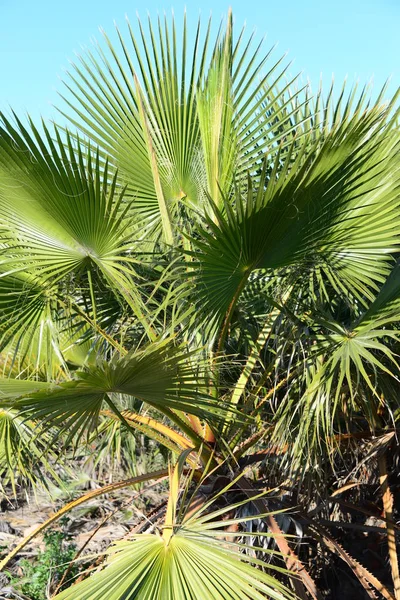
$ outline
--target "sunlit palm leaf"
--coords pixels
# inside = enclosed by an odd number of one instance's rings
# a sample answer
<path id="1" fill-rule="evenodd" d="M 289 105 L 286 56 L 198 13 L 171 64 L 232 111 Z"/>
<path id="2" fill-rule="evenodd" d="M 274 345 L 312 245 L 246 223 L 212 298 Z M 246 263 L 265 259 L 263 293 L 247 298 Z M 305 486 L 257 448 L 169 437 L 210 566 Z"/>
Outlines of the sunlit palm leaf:
<path id="1" fill-rule="evenodd" d="M 56 289 L 51 286 L 44 284 L 40 285 L 39 280 L 23 272 L 0 277 L 0 349 L 2 353 L 2 368 L 5 375 L 12 373 L 17 376 L 29 377 L 33 375 L 38 375 L 48 380 L 66 377 L 68 371 L 62 354 L 57 315 Z"/>
<path id="2" fill-rule="evenodd" d="M 393 419 L 393 413 L 399 406 L 398 398 L 400 373 L 397 356 L 397 348 L 399 339 L 398 330 L 387 327 L 388 322 L 398 321 L 397 305 L 399 301 L 398 284 L 398 267 L 395 268 L 376 299 L 356 322 L 345 327 L 341 324 L 324 320 L 319 322 L 323 327 L 321 333 L 315 336 L 303 393 L 300 398 L 293 394 L 283 401 L 276 415 L 277 423 L 273 437 L 279 445 L 289 444 L 287 459 L 291 469 L 317 468 L 322 454 L 334 461 L 337 448 L 336 434 L 344 429 L 348 431 L 357 426 L 351 416 L 358 414 L 372 431 Z"/>
<path id="3" fill-rule="evenodd" d="M 129 540 L 118 543 L 108 551 L 107 564 L 103 570 L 56 596 L 57 600 L 66 600 L 78 597 L 82 600 L 94 600 L 103 598 L 105 591 L 110 599 L 117 600 L 124 598 L 176 600 L 260 600 L 267 598 L 278 600 L 293 598 L 293 594 L 281 583 L 258 567 L 266 567 L 266 563 L 250 557 L 240 551 L 240 545 L 231 542 L 231 535 L 225 531 L 225 525 L 240 524 L 238 519 L 223 520 L 224 516 L 248 500 L 204 514 L 205 509 L 211 506 L 218 496 L 209 500 L 204 507 L 185 520 L 181 511 L 177 514 L 177 502 L 179 495 L 180 468 L 179 463 L 170 477 L 170 494 L 162 533 L 133 535 Z M 185 457 L 184 453 L 180 460 L 182 465 Z"/>
<path id="4" fill-rule="evenodd" d="M 278 157 L 264 189 L 253 192 L 250 187 L 245 203 L 238 190 L 236 197 L 237 213 L 233 212 L 229 200 L 225 202 L 226 216 L 219 212 L 217 225 L 209 221 L 209 231 L 204 231 L 201 239 L 192 240 L 201 252 L 193 254 L 197 261 L 191 264 L 199 296 L 198 311 L 210 325 L 228 324 L 239 297 L 252 273 L 258 269 L 275 270 L 285 268 L 304 277 L 304 271 L 320 270 L 342 294 L 355 294 L 361 303 L 366 298 L 372 299 L 379 283 L 383 282 L 389 271 L 390 254 L 397 250 L 399 242 L 399 202 L 397 188 L 399 179 L 398 152 L 400 138 L 385 124 L 390 115 L 384 107 L 376 106 L 366 113 L 355 114 L 332 130 L 321 143 L 304 143 L 299 151 L 295 145 L 285 154 L 283 167 Z"/>
<path id="5" fill-rule="evenodd" d="M 18 120 L 16 128 L 2 116 L 3 125 L 0 129 L 0 200 L 2 233 L 1 237 L 3 258 L 0 263 L 3 274 L 29 270 L 31 276 L 53 284 L 73 275 L 88 272 L 96 278 L 98 271 L 116 295 L 123 298 L 146 327 L 143 303 L 135 281 L 132 235 L 132 219 L 126 217 L 127 208 L 122 191 L 116 188 L 116 178 L 109 176 L 107 166 L 100 166 L 99 156 L 79 147 L 75 150 L 70 139 L 67 139 L 67 149 L 56 130 L 57 143 L 53 142 L 49 132 L 44 125 L 45 142 L 32 124 L 32 136 Z"/>
<path id="6" fill-rule="evenodd" d="M 285 70 L 278 61 L 263 72 L 270 54 L 262 54 L 261 43 L 253 49 L 252 36 L 246 41 L 243 29 L 235 41 L 232 32 L 232 15 L 229 13 L 226 29 L 221 27 L 209 58 L 208 52 L 211 36 L 211 22 L 202 40 L 199 21 L 192 48 L 188 49 L 186 16 L 179 48 L 174 20 L 169 24 L 159 19 L 157 29 L 149 22 L 148 38 L 140 22 L 138 35 L 129 27 L 129 45 L 117 29 L 122 58 L 106 36 L 108 53 L 98 46 L 99 59 L 89 52 L 69 75 L 70 81 L 67 85 L 70 95 L 64 98 L 76 116 L 71 118 L 71 112 L 62 113 L 111 158 L 135 199 L 135 207 L 154 225 L 162 221 L 165 240 L 171 242 L 171 224 L 175 229 L 180 220 L 180 207 L 201 209 L 207 191 L 219 205 L 219 185 L 226 194 L 230 192 L 235 178 L 242 180 L 248 169 L 256 171 L 264 151 L 273 154 L 282 140 L 287 140 L 295 125 L 294 115 L 301 122 L 300 104 L 293 101 L 287 81 L 279 88 L 285 77 Z"/>
<path id="7" fill-rule="evenodd" d="M 379 291 L 374 301 L 361 316 L 355 327 L 356 331 L 362 331 L 377 327 L 382 328 L 389 323 L 397 323 L 400 317 L 400 266 L 398 263 L 393 269 L 386 281 Z"/>
<path id="8" fill-rule="evenodd" d="M 74 381 L 64 383 L 45 391 L 27 395 L 10 403 L 32 419 L 60 427 L 69 432 L 68 440 L 96 427 L 101 409 L 105 403 L 113 410 L 121 414 L 113 399 L 113 394 L 123 394 L 135 397 L 168 414 L 172 419 L 174 416 L 170 409 L 191 413 L 207 420 L 216 420 L 229 417 L 229 407 L 216 401 L 206 393 L 206 372 L 203 365 L 192 360 L 192 355 L 180 348 L 164 342 L 150 347 L 143 351 L 129 354 L 122 358 L 90 368 L 85 372 L 80 372 Z M 15 393 L 15 389 L 9 383 L 10 395 Z M 10 404 L 6 399 L 5 391 L 3 403 Z"/>
<path id="9" fill-rule="evenodd" d="M 33 380 L 16 379 L 8 378 L 0 378 L 0 398 L 3 402 L 12 400 L 21 396 L 35 393 L 39 391 L 49 390 L 53 388 L 53 383 Z"/>
<path id="10" fill-rule="evenodd" d="M 5 493 L 6 487 L 10 484 L 15 495 L 17 481 L 25 484 L 29 482 L 33 485 L 39 482 L 46 484 L 46 478 L 51 474 L 55 474 L 46 454 L 46 447 L 50 440 L 50 436 L 42 431 L 40 433 L 35 422 L 24 420 L 16 411 L 9 409 L 0 409 L 0 455 L 1 491 Z"/>
<path id="11" fill-rule="evenodd" d="M 291 598 L 291 594 L 270 577 L 252 565 L 245 562 L 244 556 L 237 553 L 227 551 L 223 546 L 200 535 L 194 535 L 192 539 L 188 533 L 184 535 L 175 534 L 167 547 L 161 537 L 156 535 L 143 535 L 129 541 L 117 543 L 110 553 L 107 566 L 102 572 L 91 577 L 76 587 L 72 587 L 56 596 L 57 600 L 65 600 L 79 598 L 83 600 L 101 600 L 106 592 L 109 600 L 117 600 L 125 598 L 146 600 L 150 598 L 168 600 L 259 600 L 270 598 L 280 600 Z"/>

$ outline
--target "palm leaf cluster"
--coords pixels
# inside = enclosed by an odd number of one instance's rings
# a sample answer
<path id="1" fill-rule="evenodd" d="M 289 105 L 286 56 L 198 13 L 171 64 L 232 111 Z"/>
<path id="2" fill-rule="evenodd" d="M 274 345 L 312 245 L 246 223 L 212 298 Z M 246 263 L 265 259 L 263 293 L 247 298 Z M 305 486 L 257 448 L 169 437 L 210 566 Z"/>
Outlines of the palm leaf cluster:
<path id="1" fill-rule="evenodd" d="M 313 95 L 288 77 L 287 67 L 242 30 L 235 32 L 231 13 L 215 35 L 211 23 L 190 33 L 185 18 L 180 39 L 173 19 L 130 27 L 113 46 L 109 38 L 79 59 L 66 80 L 60 112 L 69 122 L 69 127 L 24 125 L 17 117 L 0 116 L 0 339 L 1 349 L 0 466 L 15 485 L 28 476 L 35 482 L 33 460 L 51 474 L 55 454 L 61 461 L 65 448 L 79 448 L 104 436 L 144 434 L 176 456 L 193 468 L 194 480 L 180 487 L 178 474 L 173 476 L 164 532 L 139 534 L 109 550 L 105 568 L 79 584 L 79 599 L 97 599 L 107 591 L 110 598 L 290 598 L 290 591 L 268 573 L 262 548 L 249 549 L 245 519 L 224 523 L 206 498 L 196 517 L 184 517 L 185 495 L 202 476 L 232 480 L 241 472 L 241 502 L 252 516 L 276 534 L 278 522 L 258 509 L 256 479 L 268 470 L 275 485 L 288 486 L 299 497 L 324 496 L 326 489 L 356 457 L 341 440 L 384 435 L 397 428 L 399 387 L 398 360 L 400 181 L 397 97 L 385 101 L 385 88 L 373 102 L 367 90 L 331 90 Z M 304 586 L 316 598 L 311 580 L 290 576 L 295 594 Z M 226 542 L 226 526 L 233 524 L 239 538 Z M 59 598 L 77 598 L 78 588 L 70 587 Z M 243 466 L 262 462 L 260 468 L 249 472 Z"/>

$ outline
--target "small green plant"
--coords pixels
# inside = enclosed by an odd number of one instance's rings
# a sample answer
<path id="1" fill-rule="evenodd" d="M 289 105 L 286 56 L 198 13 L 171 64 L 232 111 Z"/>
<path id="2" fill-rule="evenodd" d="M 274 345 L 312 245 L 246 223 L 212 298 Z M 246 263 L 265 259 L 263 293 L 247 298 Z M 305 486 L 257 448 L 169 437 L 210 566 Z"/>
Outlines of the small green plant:
<path id="1" fill-rule="evenodd" d="M 44 534 L 44 539 L 45 549 L 38 554 L 35 560 L 22 559 L 19 564 L 22 571 L 22 577 L 16 578 L 12 581 L 13 586 L 18 590 L 25 594 L 32 600 L 46 600 L 49 596 L 49 590 L 54 590 L 60 582 L 65 571 L 68 567 L 68 563 L 73 560 L 76 554 L 76 545 L 70 541 L 72 536 L 66 531 L 64 526 L 62 530 L 51 529 Z M 61 587 L 62 590 L 70 584 L 81 569 L 80 565 L 72 563 L 67 580 Z"/>

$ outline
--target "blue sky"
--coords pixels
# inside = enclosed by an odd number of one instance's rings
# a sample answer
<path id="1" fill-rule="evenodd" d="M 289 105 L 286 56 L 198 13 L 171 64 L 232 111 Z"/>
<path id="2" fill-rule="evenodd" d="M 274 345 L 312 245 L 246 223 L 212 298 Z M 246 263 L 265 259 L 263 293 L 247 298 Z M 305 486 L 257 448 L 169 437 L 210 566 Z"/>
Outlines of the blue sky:
<path id="1" fill-rule="evenodd" d="M 317 88 L 321 73 L 327 88 L 334 72 L 336 81 L 341 82 L 347 74 L 350 83 L 358 79 L 364 84 L 373 76 L 375 89 L 382 85 L 388 76 L 392 76 L 391 93 L 400 85 L 400 0 L 285 0 L 270 2 L 263 0 L 245 0 L 226 2 L 207 0 L 172 3 L 168 0 L 148 0 L 145 4 L 128 0 L 70 0 L 57 3 L 49 0 L 0 0 L 0 110 L 9 113 L 9 105 L 20 115 L 29 112 L 36 121 L 41 115 L 48 119 L 57 115 L 51 104 L 60 104 L 57 93 L 63 87 L 60 80 L 77 52 L 82 52 L 82 46 L 90 48 L 92 38 L 101 39 L 99 25 L 113 36 L 114 20 L 123 29 L 125 13 L 134 24 L 137 12 L 144 19 L 148 12 L 154 17 L 166 11 L 168 15 L 173 7 L 178 22 L 186 5 L 189 24 L 194 24 L 200 12 L 206 18 L 212 13 L 215 23 L 232 6 L 236 24 L 241 26 L 246 20 L 248 31 L 256 29 L 258 38 L 267 35 L 266 48 L 278 42 L 277 56 L 287 51 L 294 63 L 291 68 L 292 74 L 302 71 L 304 79 L 309 78 L 313 87 Z"/>

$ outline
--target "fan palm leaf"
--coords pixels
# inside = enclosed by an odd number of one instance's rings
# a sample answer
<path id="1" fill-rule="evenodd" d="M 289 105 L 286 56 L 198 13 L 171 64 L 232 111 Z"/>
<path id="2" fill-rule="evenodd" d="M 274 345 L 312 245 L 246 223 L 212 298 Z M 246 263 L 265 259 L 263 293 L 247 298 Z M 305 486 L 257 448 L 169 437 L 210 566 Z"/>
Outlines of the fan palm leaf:
<path id="1" fill-rule="evenodd" d="M 149 221 L 150 225 L 161 227 L 165 241 L 170 243 L 181 214 L 192 207 L 191 217 L 202 211 L 206 193 L 210 193 L 217 204 L 221 204 L 220 187 L 226 195 L 230 193 L 236 174 L 241 181 L 249 168 L 255 172 L 264 152 L 272 153 L 294 128 L 293 116 L 299 114 L 301 103 L 290 102 L 289 83 L 281 84 L 286 73 L 279 60 L 262 73 L 271 53 L 262 54 L 261 43 L 253 48 L 253 36 L 246 40 L 244 29 L 234 40 L 232 15 L 228 14 L 226 28 L 220 27 L 214 47 L 209 51 L 212 25 L 209 21 L 203 41 L 199 21 L 194 39 L 192 50 L 188 50 L 186 16 L 184 22 L 180 50 L 178 46 L 175 22 L 159 21 L 155 30 L 149 20 L 148 39 L 140 20 L 138 36 L 128 22 L 129 46 L 117 28 L 123 59 L 119 57 L 117 48 L 105 37 L 108 52 L 97 45 L 98 58 L 91 52 L 80 58 L 80 65 L 75 65 L 66 84 L 70 94 L 64 98 L 75 117 L 59 109 L 70 122 L 101 148 L 105 156 L 110 157 L 135 200 L 134 205 Z M 266 119 L 267 114 L 272 115 L 273 127 Z"/>
<path id="2" fill-rule="evenodd" d="M 320 457 L 327 452 L 333 461 L 337 449 L 336 434 L 344 428 L 349 431 L 355 425 L 351 414 L 360 414 L 372 432 L 386 423 L 391 423 L 398 408 L 399 367 L 397 358 L 399 335 L 396 325 L 398 318 L 399 287 L 398 266 L 395 266 L 374 300 L 353 323 L 345 324 L 316 318 L 314 327 L 320 329 L 320 333 L 314 337 L 312 351 L 308 358 L 306 385 L 300 399 L 293 393 L 281 405 L 277 413 L 277 423 L 273 438 L 279 444 L 289 444 L 291 449 L 288 454 L 292 469 L 304 468 L 306 455 L 308 469 L 311 461 L 318 468 Z"/>
<path id="3" fill-rule="evenodd" d="M 234 308 L 251 275 L 259 270 L 275 273 L 281 268 L 293 273 L 320 272 L 341 294 L 352 295 L 365 304 L 365 298 L 372 299 L 390 271 L 391 257 L 398 247 L 398 186 L 399 176 L 398 159 L 399 137 L 391 130 L 389 110 L 378 105 L 366 112 L 356 112 L 329 132 L 323 141 L 306 143 L 298 150 L 294 144 L 286 154 L 281 168 L 279 155 L 266 184 L 253 191 L 250 181 L 246 198 L 237 189 L 235 213 L 229 199 L 225 200 L 225 215 L 221 213 L 213 202 L 213 211 L 217 216 L 217 224 L 208 219 L 208 230 L 203 229 L 201 236 L 192 241 L 198 252 L 189 252 L 195 259 L 190 265 L 198 296 L 198 312 L 213 330 L 224 323 L 223 338 L 226 333 Z"/>
<path id="4" fill-rule="evenodd" d="M 123 190 L 117 189 L 116 176 L 109 176 L 107 164 L 101 167 L 98 154 L 72 145 L 71 139 L 67 137 L 67 151 L 56 129 L 57 142 L 53 142 L 49 132 L 44 125 L 46 144 L 32 123 L 32 136 L 17 119 L 16 128 L 2 116 L 3 125 L 0 129 L 0 203 L 2 214 L 2 254 L 1 267 L 3 276 L 27 271 L 39 286 L 59 283 L 82 273 L 88 273 L 89 284 L 99 273 L 117 297 L 124 299 L 147 329 L 143 301 L 137 287 L 138 278 L 135 274 L 134 264 L 138 262 L 134 257 L 134 247 L 131 234 L 132 219 L 125 218 L 127 209 Z"/>
<path id="5" fill-rule="evenodd" d="M 276 579 L 257 567 L 266 564 L 241 552 L 238 545 L 229 540 L 231 536 L 223 529 L 226 525 L 237 524 L 239 519 L 220 520 L 231 510 L 244 501 L 204 515 L 204 510 L 198 510 L 188 518 L 183 517 L 185 511 L 176 511 L 180 492 L 179 481 L 185 456 L 189 450 L 180 457 L 174 472 L 170 471 L 170 491 L 164 526 L 161 533 L 132 535 L 129 540 L 119 542 L 107 552 L 107 564 L 103 570 L 56 596 L 57 600 L 65 600 L 78 597 L 82 600 L 94 600 L 104 596 L 105 591 L 114 600 L 121 598 L 162 598 L 167 600 L 210 599 L 227 600 L 261 600 L 265 598 L 280 600 L 293 597 L 292 593 Z M 207 508 L 218 499 L 217 495 L 207 503 Z"/>
<path id="6" fill-rule="evenodd" d="M 0 382 L 0 388 L 3 392 L 2 405 L 14 407 L 31 419 L 57 426 L 68 433 L 68 441 L 96 428 L 100 413 L 105 403 L 129 426 L 129 416 L 126 420 L 113 400 L 113 394 L 122 394 L 132 396 L 145 402 L 177 421 L 186 434 L 199 446 L 203 441 L 175 412 L 181 412 L 196 415 L 207 420 L 213 420 L 234 418 L 229 406 L 216 401 L 207 392 L 206 380 L 207 373 L 199 360 L 194 364 L 190 353 L 179 347 L 173 347 L 168 339 L 137 352 L 132 352 L 122 358 L 100 364 L 78 373 L 74 380 L 56 385 L 14 380 L 4 380 Z M 40 391 L 32 393 L 25 393 L 28 388 L 34 390 L 37 384 Z M 19 386 L 22 392 L 19 398 L 14 398 Z"/>

